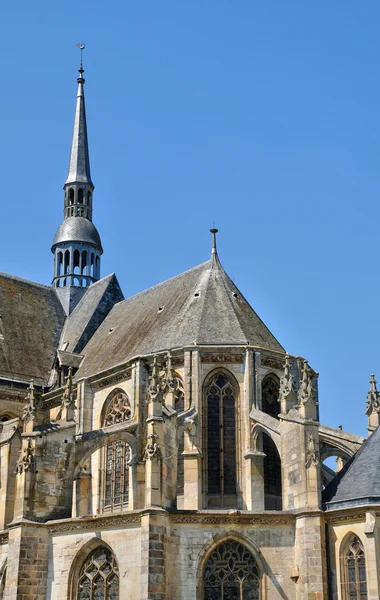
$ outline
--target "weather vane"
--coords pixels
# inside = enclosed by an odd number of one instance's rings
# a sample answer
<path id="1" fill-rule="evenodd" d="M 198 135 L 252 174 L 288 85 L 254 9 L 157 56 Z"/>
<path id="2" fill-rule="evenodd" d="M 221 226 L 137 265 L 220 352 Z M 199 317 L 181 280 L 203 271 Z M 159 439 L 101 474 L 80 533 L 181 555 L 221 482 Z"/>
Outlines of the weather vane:
<path id="1" fill-rule="evenodd" d="M 85 46 L 84 42 L 81 42 L 77 44 L 77 47 L 80 49 L 81 53 L 81 60 L 80 69 L 84 70 L 83 69 L 82 62 L 83 55 L 83 51 L 85 47 Z"/>

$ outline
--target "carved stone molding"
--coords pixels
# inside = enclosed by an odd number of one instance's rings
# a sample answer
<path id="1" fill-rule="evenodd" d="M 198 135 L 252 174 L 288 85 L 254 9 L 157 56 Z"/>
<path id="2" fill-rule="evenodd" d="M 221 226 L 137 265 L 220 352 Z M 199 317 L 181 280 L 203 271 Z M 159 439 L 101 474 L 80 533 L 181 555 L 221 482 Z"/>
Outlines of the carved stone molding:
<path id="1" fill-rule="evenodd" d="M 284 366 L 284 362 L 281 360 L 270 357 L 263 355 L 261 355 L 261 365 L 267 367 L 278 370 L 283 370 Z"/>
<path id="2" fill-rule="evenodd" d="M 15 470 L 16 474 L 21 474 L 29 470 L 33 470 L 34 466 L 34 449 L 32 445 L 31 438 L 27 438 L 26 445 L 20 451 L 20 457 L 17 462 L 16 468 Z"/>
<path id="3" fill-rule="evenodd" d="M 285 524 L 295 524 L 295 516 L 287 515 L 282 516 L 278 515 L 265 517 L 261 516 L 243 515 L 237 515 L 233 514 L 229 515 L 217 515 L 213 516 L 198 514 L 185 515 L 181 514 L 173 514 L 170 521 L 174 524 L 195 524 L 216 525 L 220 524 L 225 525 L 231 524 L 254 525 L 271 525 L 275 526 Z"/>
<path id="4" fill-rule="evenodd" d="M 4 533 L 0 535 L 0 545 L 3 545 L 8 544 L 9 539 L 9 535 L 8 533 Z"/>
<path id="5" fill-rule="evenodd" d="M 210 364 L 213 363 L 242 363 L 244 357 L 240 354 L 201 354 L 201 362 Z"/>
<path id="6" fill-rule="evenodd" d="M 91 386 L 94 391 L 97 391 L 104 388 L 117 383 L 127 380 L 131 378 L 131 367 L 122 371 L 105 377 L 101 379 L 95 381 L 91 383 Z"/>
<path id="7" fill-rule="evenodd" d="M 173 367 L 179 366 L 183 366 L 184 364 L 184 357 L 182 356 L 175 356 L 173 357 L 172 358 L 172 363 Z"/>
<path id="8" fill-rule="evenodd" d="M 356 520 L 365 520 L 367 515 L 363 512 L 360 513 L 350 513 L 342 515 L 330 516 L 327 512 L 326 516 L 326 520 L 329 524 L 341 522 L 346 522 Z"/>
<path id="9" fill-rule="evenodd" d="M 49 533 L 62 533 L 74 531 L 84 531 L 94 529 L 98 530 L 122 525 L 139 524 L 141 523 L 141 519 L 140 515 L 121 515 L 117 516 L 113 515 L 112 517 L 97 518 L 90 521 L 79 521 L 64 523 L 48 526 Z"/>

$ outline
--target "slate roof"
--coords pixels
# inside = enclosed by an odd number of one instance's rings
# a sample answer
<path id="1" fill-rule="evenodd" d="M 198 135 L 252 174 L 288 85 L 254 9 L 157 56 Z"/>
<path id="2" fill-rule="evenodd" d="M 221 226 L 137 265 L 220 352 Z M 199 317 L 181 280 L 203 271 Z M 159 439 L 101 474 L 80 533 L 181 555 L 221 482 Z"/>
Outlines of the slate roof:
<path id="1" fill-rule="evenodd" d="M 55 292 L 54 288 L 29 281 L 6 274 L 0 272 L 0 377 L 13 378 L 28 382 L 33 378 L 38 385 L 46 385 L 53 365 L 65 317 L 63 308 Z"/>
<path id="2" fill-rule="evenodd" d="M 114 304 L 124 299 L 123 295 L 115 275 L 111 274 L 96 282 L 86 289 L 86 292 L 66 321 L 61 337 L 60 348 L 70 352 L 80 353 L 106 315 L 108 314 Z"/>
<path id="3" fill-rule="evenodd" d="M 238 345 L 248 344 L 283 352 L 285 351 L 251 307 L 223 269 L 217 257 L 210 260 L 169 280 L 155 286 L 115 305 L 83 350 L 84 359 L 75 378 L 87 377 L 121 364 L 134 357 L 169 349 L 197 344 Z"/>
<path id="4" fill-rule="evenodd" d="M 327 510 L 332 509 L 371 503 L 380 503 L 380 426 L 374 432 L 368 439 L 366 439 L 362 446 L 326 488 L 323 493 L 323 500 L 327 505 Z"/>
<path id="5" fill-rule="evenodd" d="M 84 217 L 66 217 L 57 230 L 53 241 L 52 248 L 53 252 L 57 244 L 65 242 L 80 242 L 90 244 L 103 251 L 100 236 L 96 227 L 90 220 Z"/>

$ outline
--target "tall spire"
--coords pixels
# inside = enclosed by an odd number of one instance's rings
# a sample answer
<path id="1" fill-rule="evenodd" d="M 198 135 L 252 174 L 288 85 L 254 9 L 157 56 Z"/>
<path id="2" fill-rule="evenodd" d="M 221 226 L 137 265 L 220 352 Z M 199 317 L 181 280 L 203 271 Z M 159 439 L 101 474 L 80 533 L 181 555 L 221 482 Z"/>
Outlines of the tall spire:
<path id="1" fill-rule="evenodd" d="M 79 71 L 77 97 L 68 174 L 64 187 L 64 219 L 57 231 L 52 246 L 52 251 L 54 255 L 53 278 L 53 286 L 58 287 L 85 287 L 100 279 L 100 257 L 103 251 L 99 234 L 95 226 L 92 222 L 92 198 L 94 187 L 91 179 L 85 106 L 82 54 L 85 44 L 77 44 L 81 51 L 81 59 Z"/>
<path id="2" fill-rule="evenodd" d="M 83 76 L 84 70 L 82 60 L 82 52 L 84 48 L 84 44 L 77 44 L 81 50 L 81 59 L 79 71 L 77 99 L 70 157 L 68 175 L 65 185 L 75 183 L 86 183 L 93 186 L 91 179 L 88 143 L 85 103 L 84 88 L 85 80 Z"/>

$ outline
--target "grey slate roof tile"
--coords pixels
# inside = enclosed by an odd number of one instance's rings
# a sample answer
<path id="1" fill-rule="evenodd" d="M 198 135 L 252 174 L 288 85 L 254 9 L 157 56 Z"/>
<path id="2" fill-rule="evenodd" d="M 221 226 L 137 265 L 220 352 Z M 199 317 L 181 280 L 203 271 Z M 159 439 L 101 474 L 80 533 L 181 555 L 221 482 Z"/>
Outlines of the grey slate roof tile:
<path id="1" fill-rule="evenodd" d="M 342 503 L 342 505 L 355 505 L 368 502 L 380 502 L 380 426 L 374 432 L 368 439 L 366 439 L 362 446 L 326 488 L 323 493 L 323 501 L 327 504 L 328 508 L 335 508 Z"/>
<path id="2" fill-rule="evenodd" d="M 215 258 L 119 303 L 115 305 L 81 353 L 85 356 L 76 378 L 90 376 L 127 361 L 135 356 L 148 354 L 154 352 L 197 344 L 229 344 L 242 345 L 249 344 L 283 352 L 283 348 L 260 319 L 225 272 L 218 259 Z"/>
<path id="3" fill-rule="evenodd" d="M 32 378 L 40 385 L 46 385 L 53 365 L 65 317 L 64 311 L 61 304 L 52 287 L 39 284 L 0 272 L 0 376 L 28 381 Z"/>

